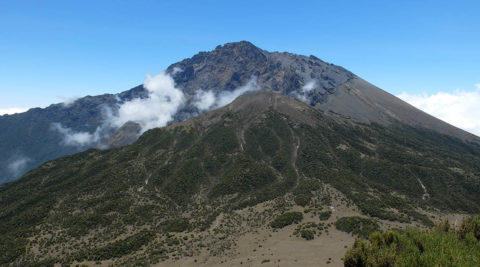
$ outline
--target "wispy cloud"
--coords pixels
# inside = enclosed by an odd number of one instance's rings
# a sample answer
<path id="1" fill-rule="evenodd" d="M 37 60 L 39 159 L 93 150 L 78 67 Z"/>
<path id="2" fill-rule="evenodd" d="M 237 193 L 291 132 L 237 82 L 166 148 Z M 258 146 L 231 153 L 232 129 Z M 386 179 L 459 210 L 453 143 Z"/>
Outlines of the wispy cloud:
<path id="1" fill-rule="evenodd" d="M 69 107 L 70 106 L 78 99 L 80 98 L 78 97 L 72 97 L 58 96 L 58 98 L 62 101 L 62 105 L 65 107 Z"/>
<path id="2" fill-rule="evenodd" d="M 317 81 L 316 79 L 312 79 L 308 81 L 307 81 L 300 89 L 299 91 L 295 91 L 292 93 L 294 97 L 295 97 L 304 102 L 307 102 L 308 100 L 307 95 L 313 90 L 317 88 Z"/>
<path id="3" fill-rule="evenodd" d="M 97 129 L 94 133 L 84 132 L 76 132 L 70 128 L 66 127 L 59 123 L 52 123 L 51 126 L 52 130 L 56 131 L 61 134 L 63 139 L 61 144 L 68 146 L 75 146 L 79 147 L 90 146 L 96 143 L 100 140 L 101 136 L 100 131 L 101 133 L 101 127 L 97 128 Z"/>
<path id="4" fill-rule="evenodd" d="M 31 160 L 30 158 L 26 157 L 20 157 L 18 156 L 11 159 L 10 163 L 8 163 L 7 167 L 11 175 L 13 175 L 15 178 L 23 173 L 24 173 L 25 169 L 27 166 L 27 165 Z"/>
<path id="5" fill-rule="evenodd" d="M 196 95 L 194 105 L 202 111 L 208 110 L 216 108 L 222 107 L 230 103 L 239 96 L 247 92 L 251 91 L 255 91 L 260 89 L 260 87 L 257 83 L 257 77 L 252 77 L 246 85 L 238 87 L 232 91 L 224 91 L 216 95 L 213 91 L 207 91 L 199 90 Z"/>
<path id="6" fill-rule="evenodd" d="M 302 91 L 305 93 L 309 92 L 314 89 L 315 89 L 317 85 L 317 81 L 314 79 L 313 79 L 309 81 L 303 86 L 302 87 Z"/>
<path id="7" fill-rule="evenodd" d="M 475 84 L 476 89 L 470 91 L 458 89 L 451 93 L 447 92 L 440 92 L 433 94 L 414 94 L 402 93 L 396 96 L 416 107 L 434 116 L 460 128 L 480 136 L 480 84 Z"/>
<path id="8" fill-rule="evenodd" d="M 16 107 L 11 107 L 13 108 L 8 108 L 0 109 L 0 115 L 13 114 L 17 113 L 21 113 L 26 111 L 30 108 Z"/>

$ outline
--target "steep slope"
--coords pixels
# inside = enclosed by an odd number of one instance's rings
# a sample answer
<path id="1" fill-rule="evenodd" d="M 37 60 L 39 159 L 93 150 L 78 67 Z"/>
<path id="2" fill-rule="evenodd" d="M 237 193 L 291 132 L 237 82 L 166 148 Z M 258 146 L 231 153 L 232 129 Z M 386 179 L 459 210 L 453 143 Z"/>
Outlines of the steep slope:
<path id="1" fill-rule="evenodd" d="M 314 56 L 305 56 L 288 53 L 270 52 L 261 49 L 246 41 L 222 45 L 210 52 L 202 52 L 189 59 L 171 65 L 167 70 L 172 73 L 176 83 L 184 90 L 186 94 L 193 98 L 197 90 L 210 90 L 217 93 L 234 89 L 247 83 L 254 76 L 260 88 L 275 91 L 301 100 L 321 110 L 334 112 L 359 122 L 368 123 L 373 122 L 386 125 L 398 122 L 416 127 L 420 127 L 457 137 L 461 139 L 480 143 L 480 138 L 448 124 L 419 110 L 396 97 L 369 83 L 341 67 L 323 61 Z M 194 106 L 189 108 L 195 110 Z"/>
<path id="2" fill-rule="evenodd" d="M 336 113 L 358 122 L 388 125 L 400 122 L 415 127 L 421 127 L 468 141 L 480 143 L 480 138 L 461 130 L 435 118 L 411 106 L 399 99 L 372 85 L 341 67 L 323 61 L 314 56 L 305 56 L 288 53 L 270 52 L 261 49 L 246 41 L 241 41 L 216 47 L 213 51 L 200 53 L 168 67 L 167 71 L 173 78 L 177 87 L 183 91 L 186 100 L 173 117 L 171 121 L 182 121 L 207 111 L 198 107 L 198 92 L 209 92 L 216 97 L 246 85 L 251 81 L 255 81 L 258 88 L 278 92 L 303 101 L 321 110 Z M 119 104 L 140 97 L 148 97 L 148 92 L 141 85 L 117 95 L 107 95 L 83 98 L 66 107 L 61 104 L 51 106 L 45 109 L 34 109 L 22 114 L 0 117 L 0 150 L 4 152 L 0 156 L 0 183 L 9 181 L 44 162 L 62 155 L 72 154 L 89 148 L 108 144 L 108 140 L 99 140 L 78 145 L 66 145 L 61 134 L 52 129 L 52 123 L 58 123 L 74 132 L 87 132 L 93 135 L 105 118 L 104 109 L 108 108 L 115 114 Z M 116 142 L 110 143 L 122 145 L 129 143 L 138 137 L 135 131 L 131 131 L 129 136 L 122 134 L 125 142 Z M 117 129 L 104 133 L 105 139 Z"/>
<path id="3" fill-rule="evenodd" d="M 348 243 L 334 243 L 338 231 L 330 227 L 338 217 L 357 215 L 373 217 L 384 227 L 417 224 L 432 225 L 431 218 L 451 211 L 473 213 L 480 211 L 480 147 L 450 136 L 401 124 L 385 126 L 378 124 L 362 124 L 314 108 L 302 102 L 272 92 L 260 91 L 243 95 L 226 107 L 209 112 L 189 120 L 146 132 L 132 145 L 104 151 L 94 149 L 45 163 L 17 181 L 0 186 L 0 252 L 0 264 L 26 265 L 33 262 L 44 264 L 101 261 L 107 264 L 142 264 L 201 259 L 203 264 L 210 265 L 218 258 L 237 264 L 253 257 L 260 244 L 242 251 L 244 240 L 277 238 L 275 249 L 285 242 L 301 242 L 302 251 L 318 255 L 317 247 L 305 239 L 334 238 L 327 242 L 338 245 L 333 251 L 342 252 Z M 318 212 L 324 213 L 330 206 L 338 207 L 326 224 Z M 312 258 L 308 257 L 300 261 L 310 265 Z M 296 229 L 291 224 L 299 223 Z"/>
<path id="4" fill-rule="evenodd" d="M 125 101 L 140 97 L 145 97 L 146 93 L 141 85 L 125 92 L 116 95 L 108 94 L 97 96 L 88 96 L 77 100 L 73 103 L 67 105 L 63 104 L 54 104 L 46 108 L 35 108 L 23 113 L 17 114 L 0 116 L 0 159 L 0 183 L 8 182 L 22 175 L 27 171 L 49 160 L 65 155 L 77 153 L 96 145 L 96 143 L 74 144 L 70 145 L 64 143 L 64 135 L 52 127 L 56 122 L 75 132 L 86 132 L 93 133 L 104 120 L 107 109 L 112 112 L 116 112 L 118 100 Z"/>

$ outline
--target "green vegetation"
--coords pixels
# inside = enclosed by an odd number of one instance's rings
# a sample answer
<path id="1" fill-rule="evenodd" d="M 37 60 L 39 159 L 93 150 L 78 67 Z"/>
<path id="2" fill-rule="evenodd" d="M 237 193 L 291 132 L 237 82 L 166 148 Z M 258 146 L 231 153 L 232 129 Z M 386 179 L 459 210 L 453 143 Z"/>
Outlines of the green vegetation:
<path id="1" fill-rule="evenodd" d="M 307 240 L 313 240 L 315 236 L 315 234 L 314 230 L 308 229 L 302 229 L 300 232 L 302 238 L 306 239 Z"/>
<path id="2" fill-rule="evenodd" d="M 357 235 L 364 238 L 368 237 L 372 233 L 380 230 L 378 223 L 375 220 L 356 216 L 350 217 L 343 217 L 339 219 L 335 222 L 335 226 L 338 230 Z"/>
<path id="3" fill-rule="evenodd" d="M 287 212 L 285 213 L 280 215 L 275 218 L 269 225 L 273 228 L 282 228 L 284 227 L 292 224 L 301 222 L 303 218 L 303 214 L 300 212 Z"/>
<path id="4" fill-rule="evenodd" d="M 325 210 L 327 211 L 323 211 L 319 213 L 319 218 L 321 221 L 325 221 L 329 219 L 331 216 L 332 215 L 332 211 L 330 210 Z"/>
<path id="5" fill-rule="evenodd" d="M 92 261 L 102 260 L 109 259 L 126 255 L 138 250 L 144 245 L 151 241 L 155 237 L 155 233 L 153 231 L 143 230 L 138 233 L 134 235 L 118 241 L 112 243 L 103 247 L 80 252 L 80 253 L 76 255 L 75 259 L 79 261 L 85 260 Z"/>
<path id="6" fill-rule="evenodd" d="M 307 206 L 310 202 L 310 201 L 313 196 L 312 191 L 315 191 L 321 189 L 322 187 L 321 183 L 317 179 L 309 178 L 305 178 L 300 180 L 296 188 L 293 190 L 294 200 L 297 205 L 303 206 Z"/>
<path id="7" fill-rule="evenodd" d="M 188 219 L 184 218 L 177 218 L 165 222 L 165 226 L 164 230 L 168 232 L 183 232 L 187 230 L 190 226 Z"/>
<path id="8" fill-rule="evenodd" d="M 213 188 L 212 193 L 213 196 L 232 194 L 238 192 L 246 192 L 254 190 L 270 183 L 274 182 L 276 178 L 271 169 L 268 168 L 261 164 L 260 164 L 253 160 L 243 156 L 239 156 L 234 159 L 234 163 L 227 169 L 225 175 L 219 183 Z"/>
<path id="9" fill-rule="evenodd" d="M 345 266 L 445 266 L 478 266 L 480 259 L 480 243 L 478 233 L 480 233 L 480 220 L 477 216 L 465 219 L 456 233 L 445 222 L 438 226 L 433 231 L 429 232 L 411 228 L 406 230 L 396 231 L 388 231 L 384 233 L 375 233 L 371 234 L 368 241 L 358 239 L 353 246 L 346 254 L 344 262 Z"/>
<path id="10" fill-rule="evenodd" d="M 308 223 L 303 223 L 298 225 L 293 233 L 296 237 L 301 237 L 307 240 L 311 240 L 315 238 L 316 235 L 319 236 L 323 233 L 321 232 L 325 230 L 328 228 L 328 224 L 326 227 L 324 223 L 320 223 L 318 224 L 314 222 L 306 222 Z"/>
<path id="11" fill-rule="evenodd" d="M 330 221 L 331 211 L 322 211 L 331 201 L 329 190 L 324 184 L 339 190 L 346 199 L 347 205 L 355 204 L 365 215 L 392 221 L 420 223 L 429 227 L 433 225 L 429 217 L 417 211 L 433 209 L 474 213 L 480 211 L 480 147 L 446 136 L 397 124 L 386 127 L 374 124 L 365 125 L 331 119 L 322 113 L 309 108 L 301 112 L 288 108 L 275 110 L 270 107 L 258 112 L 249 110 L 223 111 L 185 123 L 148 131 L 136 142 L 130 146 L 102 151 L 94 149 L 48 162 L 27 174 L 18 181 L 0 186 L 0 265 L 28 265 L 34 262 L 70 264 L 73 259 L 95 259 L 118 258 L 124 265 L 147 264 L 194 253 L 194 249 L 186 247 L 193 235 L 208 230 L 219 215 L 229 213 L 271 200 L 275 205 L 267 211 L 269 215 L 248 223 L 261 222 L 275 228 L 302 222 L 303 214 L 298 212 L 287 212 L 275 218 L 273 215 L 290 210 L 295 204 L 305 206 L 309 216 Z M 356 217 L 339 219 L 336 228 L 364 237 L 379 229 L 375 221 Z M 323 224 L 304 223 L 299 225 L 294 235 L 308 239 L 325 231 Z M 477 222 L 473 221 L 457 234 L 471 232 Z M 226 240 L 232 233 L 226 231 L 218 233 Z M 425 185 L 429 197 L 423 198 L 424 192 L 419 181 Z M 145 233 L 137 236 L 139 229 L 147 229 L 152 235 Z M 232 244 L 223 244 L 222 249 L 228 249 Z M 146 257 L 135 259 L 140 253 Z M 469 240 L 467 233 L 461 239 Z M 197 242 L 209 244 L 198 238 Z"/>

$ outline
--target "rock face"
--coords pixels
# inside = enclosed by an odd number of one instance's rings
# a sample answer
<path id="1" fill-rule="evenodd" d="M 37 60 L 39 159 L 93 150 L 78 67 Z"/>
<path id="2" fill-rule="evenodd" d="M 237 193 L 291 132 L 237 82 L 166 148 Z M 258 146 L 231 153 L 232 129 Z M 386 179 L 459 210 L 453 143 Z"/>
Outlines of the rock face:
<path id="1" fill-rule="evenodd" d="M 312 105 L 327 101 L 328 95 L 333 94 L 336 88 L 355 77 L 355 75 L 341 67 L 329 64 L 313 56 L 309 57 L 287 53 L 269 52 L 263 50 L 246 41 L 222 45 L 210 52 L 201 52 L 193 57 L 171 65 L 167 70 L 174 78 L 177 85 L 192 99 L 197 90 L 212 91 L 216 93 L 233 90 L 248 83 L 248 81 L 254 78 L 261 89 L 274 91 L 294 97 L 303 97 Z M 187 104 L 187 109 L 178 113 L 179 119 L 192 115 L 187 110 L 199 111 Z M 313 86 L 306 92 L 301 88 L 310 82 Z"/>
<path id="2" fill-rule="evenodd" d="M 251 77 L 257 77 L 258 84 L 265 90 L 280 92 L 287 95 L 295 91 L 299 91 L 309 80 L 316 80 L 317 84 L 312 91 L 318 95 L 326 94 L 355 76 L 341 67 L 326 63 L 313 56 L 308 57 L 286 53 L 270 53 L 260 49 L 247 41 L 225 44 L 210 52 L 202 52 L 190 58 L 169 66 L 168 71 L 172 72 L 176 67 L 184 71 L 174 75 L 175 80 L 179 87 L 184 88 L 186 93 L 193 94 L 197 89 L 210 90 L 217 92 L 225 90 L 232 90 L 247 83 Z"/>
<path id="3" fill-rule="evenodd" d="M 174 121 L 182 121 L 202 113 L 193 103 L 197 90 L 211 91 L 218 94 L 246 85 L 250 80 L 255 79 L 259 88 L 276 92 L 301 100 L 318 109 L 363 123 L 375 122 L 384 125 L 403 123 L 416 127 L 426 128 L 471 142 L 480 142 L 478 137 L 452 126 L 421 111 L 365 81 L 341 67 L 327 63 L 313 56 L 305 56 L 288 53 L 267 52 L 245 41 L 222 45 L 209 52 L 200 52 L 192 57 L 173 64 L 166 69 L 174 79 L 177 87 L 183 90 L 187 101 L 174 117 Z M 21 114 L 0 116 L 0 183 L 12 180 L 29 170 L 48 160 L 84 150 L 110 141 L 101 140 L 97 143 L 86 144 L 82 146 L 66 146 L 62 142 L 62 136 L 56 131 L 51 130 L 52 123 L 59 123 L 75 131 L 93 133 L 98 126 L 102 124 L 104 117 L 103 112 L 108 109 L 115 114 L 118 101 L 126 101 L 135 98 L 148 96 L 147 92 L 141 85 L 117 95 L 88 96 L 80 99 L 69 106 L 58 104 L 42 109 L 33 109 Z M 125 144 L 135 139 L 138 135 L 133 131 L 129 137 L 123 132 L 122 142 L 113 142 L 110 144 Z"/>

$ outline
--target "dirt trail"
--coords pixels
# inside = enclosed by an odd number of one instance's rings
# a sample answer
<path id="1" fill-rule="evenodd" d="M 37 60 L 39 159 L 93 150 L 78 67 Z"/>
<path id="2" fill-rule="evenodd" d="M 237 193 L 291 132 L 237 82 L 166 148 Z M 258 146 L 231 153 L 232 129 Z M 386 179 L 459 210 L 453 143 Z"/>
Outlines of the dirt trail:
<path id="1" fill-rule="evenodd" d="M 422 200 L 424 200 L 430 197 L 428 192 L 426 188 L 422 182 L 418 177 L 417 180 L 422 188 L 424 192 L 424 194 L 422 196 Z"/>
<path id="2" fill-rule="evenodd" d="M 300 177 L 299 174 L 296 164 L 296 162 L 298 155 L 298 150 L 300 146 L 300 139 L 299 137 L 295 135 L 294 131 L 289 127 L 289 129 L 293 139 L 295 139 L 295 143 L 293 145 L 291 160 L 292 161 L 291 163 L 295 171 L 297 178 L 297 184 Z"/>

